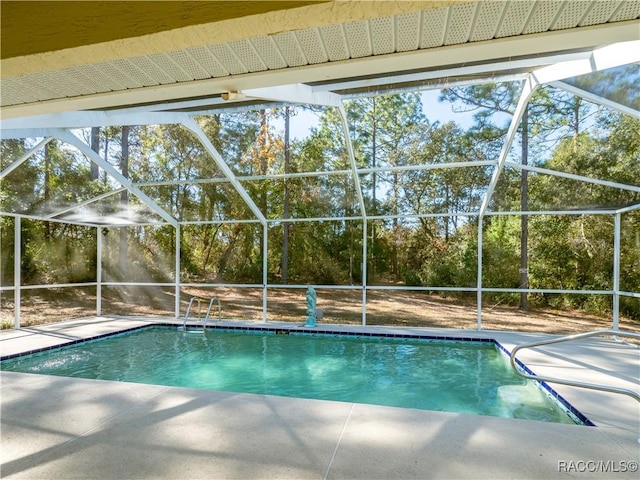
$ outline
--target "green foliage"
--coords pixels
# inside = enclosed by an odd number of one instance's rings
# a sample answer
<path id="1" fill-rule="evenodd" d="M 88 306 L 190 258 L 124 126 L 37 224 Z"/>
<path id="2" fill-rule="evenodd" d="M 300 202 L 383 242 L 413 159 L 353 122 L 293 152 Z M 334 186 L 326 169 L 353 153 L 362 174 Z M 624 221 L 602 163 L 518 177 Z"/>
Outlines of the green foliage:
<path id="1" fill-rule="evenodd" d="M 520 283 L 519 269 L 520 263 L 520 218 L 515 216 L 494 216 L 485 228 L 483 244 L 483 284 L 488 287 L 507 288 L 518 288 Z"/>
<path id="2" fill-rule="evenodd" d="M 91 181 L 89 163 L 83 156 L 52 140 L 44 148 L 2 179 L 0 190 L 0 204 L 3 210 L 20 213 L 45 215 L 63 210 L 68 207 L 91 198 L 109 189 L 99 181 Z M 25 220 L 21 224 L 21 281 L 26 284 L 79 282 L 95 280 L 95 229 L 68 224 Z M 8 245 L 13 247 L 13 222 L 3 218 L 2 239 L 2 283 L 13 283 L 13 266 L 5 262 L 6 258 L 13 258 L 13 251 L 6 257 Z M 1 143 L 2 158 L 14 158 L 33 146 L 26 142 L 9 140 Z"/>
<path id="3" fill-rule="evenodd" d="M 15 220 L 11 217 L 2 216 L 0 219 L 0 285 L 5 286 L 9 286 L 13 285 L 14 277 L 14 230 Z"/>

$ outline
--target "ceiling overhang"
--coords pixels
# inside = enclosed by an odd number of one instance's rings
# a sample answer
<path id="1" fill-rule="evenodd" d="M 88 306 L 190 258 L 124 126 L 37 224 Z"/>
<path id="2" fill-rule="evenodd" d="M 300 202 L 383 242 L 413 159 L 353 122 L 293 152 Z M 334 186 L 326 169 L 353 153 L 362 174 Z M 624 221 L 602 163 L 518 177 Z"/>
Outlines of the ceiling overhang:
<path id="1" fill-rule="evenodd" d="M 558 61 L 581 57 L 599 46 L 640 39 L 640 1 L 591 1 L 577 2 L 521 1 L 447 1 L 396 2 L 348 1 L 316 2 L 131 2 L 137 4 L 211 4 L 197 21 L 187 13 L 182 21 L 197 22 L 181 26 L 158 24 L 156 32 L 59 49 L 3 58 L 1 71 L 2 119 L 85 110 L 107 110 L 171 108 L 176 103 L 210 98 L 215 105 L 233 105 L 220 99 L 228 92 L 240 92 L 291 85 L 305 85 L 295 98 L 313 98 L 323 92 L 378 92 L 387 87 L 443 78 L 469 79 L 483 76 L 489 79 L 531 70 Z M 139 18 L 123 15 L 121 27 L 141 32 L 160 18 Z M 3 48 L 8 34 L 4 27 L 21 19 L 8 18 L 4 4 L 35 2 L 3 2 Z M 237 12 L 219 10 L 228 3 L 244 5 Z M 51 13 L 54 4 L 66 5 L 78 2 L 44 2 Z M 261 4 L 262 11 L 251 11 L 251 4 Z M 108 22 L 118 22 L 117 16 L 110 16 Z M 264 98 L 266 103 L 283 99 Z M 130 2 L 100 2 L 124 5 Z"/>
<path id="2" fill-rule="evenodd" d="M 142 2 L 120 1 L 26 1 L 4 0 L 2 4 L 2 60 L 44 54 L 38 58 L 61 62 L 55 68 L 81 64 L 87 59 L 80 56 L 88 51 L 94 55 L 94 59 L 102 61 L 121 57 L 124 51 L 110 47 L 109 42 L 121 41 L 130 53 L 147 54 L 161 52 L 164 44 L 169 40 L 173 48 L 183 48 L 188 45 L 190 36 L 187 27 L 204 26 L 217 23 L 218 41 L 229 41 L 242 30 L 234 27 L 240 22 L 254 22 L 257 16 L 328 2 L 327 0 L 251 1 L 146 1 Z M 21 61 L 7 63 L 18 72 L 27 73 L 29 65 Z M 65 55 L 50 55 L 64 50 Z M 265 28 L 266 24 L 262 23 L 253 26 Z M 91 46 L 91 50 L 77 48 Z M 148 38 L 143 43 L 137 38 Z"/>

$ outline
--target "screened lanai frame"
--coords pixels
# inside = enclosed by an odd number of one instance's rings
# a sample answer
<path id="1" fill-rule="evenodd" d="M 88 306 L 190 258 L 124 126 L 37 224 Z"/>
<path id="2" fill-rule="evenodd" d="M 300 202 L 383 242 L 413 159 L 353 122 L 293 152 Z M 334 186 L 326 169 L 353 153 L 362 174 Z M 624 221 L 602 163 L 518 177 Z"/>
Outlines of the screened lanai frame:
<path id="1" fill-rule="evenodd" d="M 0 180 L 16 169 L 54 138 L 75 147 L 116 181 L 121 187 L 78 204 L 46 215 L 30 215 L 8 212 L 0 214 L 15 218 L 14 285 L 0 287 L 2 291 L 14 291 L 14 328 L 20 328 L 21 290 L 42 288 L 97 287 L 96 315 L 102 315 L 102 286 L 150 286 L 175 288 L 175 318 L 179 318 L 181 289 L 189 286 L 262 288 L 262 320 L 267 323 L 267 292 L 273 288 L 307 288 L 308 285 L 269 284 L 267 274 L 269 226 L 284 223 L 331 221 L 362 221 L 362 285 L 315 285 L 323 289 L 349 289 L 362 291 L 362 325 L 367 325 L 367 290 L 404 290 L 477 292 L 477 329 L 482 330 L 482 294 L 486 292 L 610 295 L 613 300 L 612 328 L 617 331 L 619 322 L 619 302 L 621 296 L 640 298 L 640 292 L 620 291 L 620 248 L 622 215 L 640 209 L 640 203 L 615 209 L 599 209 L 536 211 L 490 211 L 489 204 L 503 169 L 507 167 L 627 190 L 640 194 L 640 186 L 623 184 L 512 162 L 507 159 L 525 108 L 537 86 L 547 84 L 639 119 L 640 112 L 632 107 L 579 88 L 565 80 L 573 77 L 640 62 L 640 40 L 597 48 L 590 51 L 482 65 L 456 67 L 448 70 L 401 73 L 390 76 L 308 84 L 299 84 L 232 92 L 220 97 L 189 100 L 104 111 L 85 111 L 2 120 L 1 139 L 42 138 L 34 147 L 10 163 L 0 174 Z M 394 218 L 446 217 L 461 216 L 478 217 L 477 283 L 475 287 L 413 286 L 376 286 L 367 284 L 367 221 L 393 219 L 394 215 L 368 215 L 360 183 L 360 175 L 378 171 L 456 168 L 481 165 L 494 168 L 479 211 L 401 215 Z M 349 168 L 338 172 L 317 171 L 250 177 L 255 180 L 336 174 L 348 175 L 352 178 L 357 196 L 359 215 L 309 218 L 266 218 L 242 184 L 248 177 L 236 176 L 193 117 L 201 115 L 292 104 L 313 105 L 336 108 L 340 115 L 342 131 L 349 159 Z M 498 158 L 492 161 L 398 167 L 357 168 L 343 101 L 357 97 L 504 81 L 522 81 L 523 88 Z M 614 216 L 612 290 L 588 290 L 497 288 L 483 286 L 483 218 L 498 215 L 610 215 Z M 130 125 L 156 125 L 177 124 L 189 130 L 205 149 L 225 178 L 202 181 L 222 181 L 231 184 L 256 218 L 201 221 L 178 221 L 140 189 L 152 183 L 133 183 L 70 131 L 81 128 Z M 157 225 L 171 225 L 175 231 L 175 267 L 173 283 L 107 282 L 102 281 L 103 235 L 96 235 L 97 265 L 95 282 L 22 286 L 20 271 L 21 219 L 68 223 L 94 228 Z M 263 228 L 262 284 L 186 283 L 181 280 L 180 249 L 180 230 L 183 225 L 255 223 Z M 147 208 L 162 220 L 157 222 L 133 221 L 119 223 L 96 218 L 93 222 L 55 218 L 125 191 L 129 191 Z M 179 182 L 166 181 L 171 185 Z"/>

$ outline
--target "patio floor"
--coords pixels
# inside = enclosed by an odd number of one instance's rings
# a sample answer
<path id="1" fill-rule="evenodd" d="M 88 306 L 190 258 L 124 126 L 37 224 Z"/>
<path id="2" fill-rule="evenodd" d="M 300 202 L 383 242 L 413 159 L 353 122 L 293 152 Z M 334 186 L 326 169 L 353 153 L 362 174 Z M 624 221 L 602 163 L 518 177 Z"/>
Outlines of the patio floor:
<path id="1" fill-rule="evenodd" d="M 338 402 L 199 390 L 128 383 L 1 372 L 1 422 L 2 478 L 64 479 L 183 478 L 399 479 L 448 478 L 638 478 L 637 466 L 640 459 L 640 404 L 630 397 L 560 385 L 552 386 L 597 426 L 590 427 Z M 535 373 L 619 386 L 639 391 L 640 349 L 601 337 L 522 352 L 519 356 Z M 97 317 L 0 333 L 2 356 L 155 322 L 150 320 Z M 498 332 L 402 328 L 401 332 L 454 336 L 494 338 L 508 349 L 518 344 L 545 337 L 541 335 Z M 367 331 L 394 332 L 398 327 L 366 327 Z M 358 330 L 364 327 L 330 326 L 334 329 Z"/>

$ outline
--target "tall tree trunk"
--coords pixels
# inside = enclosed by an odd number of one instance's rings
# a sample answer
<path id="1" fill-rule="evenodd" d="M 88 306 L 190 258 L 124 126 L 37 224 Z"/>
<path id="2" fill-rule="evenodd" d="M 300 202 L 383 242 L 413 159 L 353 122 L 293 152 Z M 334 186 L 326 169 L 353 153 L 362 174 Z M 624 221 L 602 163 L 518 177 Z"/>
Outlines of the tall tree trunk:
<path id="1" fill-rule="evenodd" d="M 91 127 L 91 135 L 90 146 L 93 151 L 99 154 L 100 140 L 100 127 Z M 97 180 L 99 176 L 99 167 L 95 162 L 91 161 L 90 172 L 90 176 L 91 180 Z"/>
<path id="2" fill-rule="evenodd" d="M 223 274 L 230 260 L 236 244 L 239 238 L 239 235 L 242 229 L 242 224 L 235 224 L 232 229 L 230 238 L 227 246 L 220 257 L 218 262 L 216 276 L 214 280 L 216 282 L 223 282 Z"/>
<path id="3" fill-rule="evenodd" d="M 578 148 L 579 123 L 580 118 L 579 115 L 580 106 L 581 102 L 581 98 L 577 96 L 574 97 L 573 114 L 573 152 L 577 154 Z"/>
<path id="4" fill-rule="evenodd" d="M 122 175 L 126 178 L 129 178 L 129 138 L 130 126 L 122 126 L 121 147 L 121 157 L 120 166 Z M 119 262 L 121 271 L 123 272 L 127 269 L 128 258 L 127 227 L 120 228 Z M 121 191 L 121 209 L 127 211 L 129 207 L 128 204 L 128 190 Z"/>
<path id="5" fill-rule="evenodd" d="M 266 110 L 260 110 L 259 114 L 260 116 L 260 132 L 259 141 L 260 145 L 259 162 L 260 162 L 259 169 L 259 175 L 266 175 L 268 164 L 267 152 L 268 132 L 268 127 Z M 262 213 L 266 215 L 266 188 L 262 188 L 260 198 Z"/>
<path id="6" fill-rule="evenodd" d="M 447 212 L 448 214 L 451 209 L 450 208 L 450 190 L 446 182 L 444 187 L 445 191 L 445 208 Z M 443 218 L 445 229 L 445 241 L 448 245 L 449 237 L 449 217 L 445 217 Z"/>
<path id="7" fill-rule="evenodd" d="M 50 197 L 50 189 L 51 157 L 50 159 L 51 154 L 50 145 L 53 142 L 49 142 L 45 144 L 44 151 L 45 170 L 44 187 L 44 198 L 45 208 L 49 209 Z M 45 240 L 48 241 L 51 236 L 51 222 L 45 222 Z"/>
<path id="8" fill-rule="evenodd" d="M 282 257 L 281 276 L 283 284 L 288 284 L 288 263 L 289 229 L 289 223 L 285 221 L 283 225 L 282 252 Z M 290 165 L 290 108 L 285 106 L 284 143 L 284 171 L 285 175 L 289 173 Z M 284 219 L 288 219 L 290 214 L 289 209 L 289 179 L 285 177 L 284 182 L 283 215 Z"/>
<path id="9" fill-rule="evenodd" d="M 203 268 L 206 270 L 210 260 L 213 247 L 216 241 L 218 233 L 222 226 L 222 224 L 215 225 L 210 223 L 209 228 L 209 232 L 206 236 L 205 241 L 205 245 L 204 249 L 206 252 L 205 257 L 203 263 Z"/>
<path id="10" fill-rule="evenodd" d="M 521 279 L 520 282 L 522 289 L 528 289 L 528 215 L 521 215 L 521 240 L 520 255 L 521 259 L 520 272 Z M 528 105 L 524 111 L 522 119 L 522 165 L 526 166 L 528 163 Z M 521 179 L 521 211 L 524 212 L 528 210 L 528 171 L 522 168 Z M 528 296 L 527 292 L 521 292 L 519 308 L 524 311 L 528 311 Z"/>

